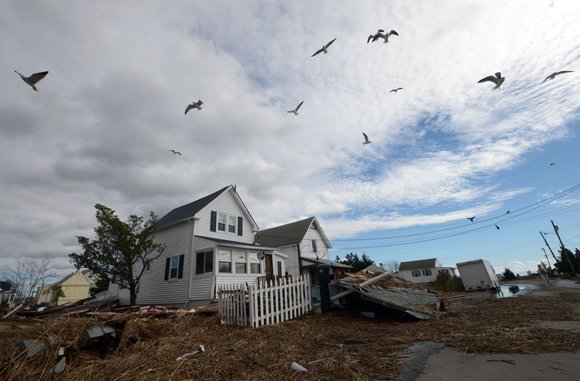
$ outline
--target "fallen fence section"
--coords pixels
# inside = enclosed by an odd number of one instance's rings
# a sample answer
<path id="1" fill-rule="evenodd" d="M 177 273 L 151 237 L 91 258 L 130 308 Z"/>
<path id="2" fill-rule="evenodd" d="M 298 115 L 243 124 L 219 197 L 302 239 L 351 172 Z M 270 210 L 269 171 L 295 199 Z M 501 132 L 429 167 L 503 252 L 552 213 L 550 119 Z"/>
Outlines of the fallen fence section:
<path id="1" fill-rule="evenodd" d="M 270 280 L 259 280 L 256 284 L 250 285 L 246 284 L 228 285 L 219 286 L 218 293 L 219 314 L 222 324 L 245 325 L 256 327 L 275 324 L 296 318 L 311 311 L 312 306 L 309 274 L 305 274 L 295 279 L 288 277 L 283 277 Z"/>

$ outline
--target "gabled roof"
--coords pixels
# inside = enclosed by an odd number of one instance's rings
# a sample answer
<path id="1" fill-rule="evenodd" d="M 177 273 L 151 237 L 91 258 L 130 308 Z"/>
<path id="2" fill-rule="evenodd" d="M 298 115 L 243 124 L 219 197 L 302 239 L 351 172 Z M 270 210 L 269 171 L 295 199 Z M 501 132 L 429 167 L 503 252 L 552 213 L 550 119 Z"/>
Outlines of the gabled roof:
<path id="1" fill-rule="evenodd" d="M 185 220 L 192 217 L 202 209 L 231 187 L 231 184 L 211 194 L 185 205 L 179 207 L 172 210 L 157 221 L 156 228 L 167 226 L 180 221 Z"/>
<path id="2" fill-rule="evenodd" d="M 426 269 L 435 268 L 436 266 L 436 258 L 430 258 L 432 259 L 419 260 L 415 261 L 401 262 L 399 267 L 399 271 L 411 270 Z"/>
<path id="3" fill-rule="evenodd" d="M 271 228 L 262 230 L 256 233 L 254 239 L 255 242 L 261 245 L 273 247 L 281 247 L 300 243 L 304 238 L 313 223 L 329 248 L 331 244 L 322 230 L 315 217 L 310 217 L 306 219 Z"/>
<path id="4" fill-rule="evenodd" d="M 69 274 L 63 278 L 59 281 L 53 284 L 52 286 L 59 286 L 63 284 L 68 280 L 73 277 L 73 276 L 79 272 L 80 271 L 78 271 Z M 86 278 L 85 274 L 81 271 L 81 275 L 85 276 L 85 278 Z"/>

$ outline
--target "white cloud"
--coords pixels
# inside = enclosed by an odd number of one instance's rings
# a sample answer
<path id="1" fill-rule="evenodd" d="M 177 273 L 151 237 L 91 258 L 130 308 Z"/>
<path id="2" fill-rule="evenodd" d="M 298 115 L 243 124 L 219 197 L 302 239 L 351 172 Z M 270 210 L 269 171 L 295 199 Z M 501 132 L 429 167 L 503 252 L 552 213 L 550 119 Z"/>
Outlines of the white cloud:
<path id="1" fill-rule="evenodd" d="M 136 14 L 134 2 L 111 4 L 48 1 L 31 8 L 16 0 L 0 4 L 1 43 L 9 60 L 0 61 L 0 118 L 1 212 L 4 217 L 0 257 L 8 258 L 18 254 L 59 256 L 71 251 L 70 237 L 92 230 L 95 202 L 107 204 L 123 216 L 153 210 L 159 214 L 232 183 L 237 185 L 253 215 L 263 227 L 309 215 L 319 215 L 331 229 L 339 225 L 355 231 L 451 221 L 472 213 L 488 213 L 505 201 L 529 191 L 531 186 L 507 186 L 501 176 L 526 162 L 528 155 L 570 135 L 568 124 L 578 119 L 580 92 L 573 74 L 540 84 L 548 73 L 577 65 L 577 3 L 561 0 L 554 6 L 523 1 L 503 2 L 341 2 L 182 2 L 169 4 L 142 1 Z M 12 70 L 28 73 L 50 70 L 35 94 Z M 400 32 L 387 43 L 366 43 L 367 35 L 380 27 Z M 507 78 L 501 90 L 491 91 L 491 84 L 476 84 L 478 79 L 500 70 Z M 199 98 L 205 102 L 204 110 L 183 115 L 186 104 Z M 338 38 L 326 55 L 309 56 L 333 37 Z M 304 99 L 299 117 L 285 113 Z M 362 147 L 362 130 L 369 134 L 374 144 Z M 167 151 L 172 148 L 183 153 L 179 159 Z M 405 89 L 395 94 L 387 92 L 398 85 Z"/>

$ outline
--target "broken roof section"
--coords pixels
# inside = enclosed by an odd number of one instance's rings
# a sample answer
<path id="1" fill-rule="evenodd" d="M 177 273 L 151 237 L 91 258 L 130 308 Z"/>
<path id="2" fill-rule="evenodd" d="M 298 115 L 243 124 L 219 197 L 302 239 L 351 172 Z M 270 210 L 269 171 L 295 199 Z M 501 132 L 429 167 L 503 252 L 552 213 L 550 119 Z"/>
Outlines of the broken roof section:
<path id="1" fill-rule="evenodd" d="M 383 307 L 399 311 L 421 320 L 437 319 L 439 315 L 439 309 L 441 301 L 441 295 L 437 292 L 424 289 L 410 282 L 389 273 L 367 272 L 363 271 L 354 273 L 332 283 L 347 290 L 332 297 L 331 300 L 336 300 L 343 296 L 351 294 L 357 295 L 362 299 Z"/>

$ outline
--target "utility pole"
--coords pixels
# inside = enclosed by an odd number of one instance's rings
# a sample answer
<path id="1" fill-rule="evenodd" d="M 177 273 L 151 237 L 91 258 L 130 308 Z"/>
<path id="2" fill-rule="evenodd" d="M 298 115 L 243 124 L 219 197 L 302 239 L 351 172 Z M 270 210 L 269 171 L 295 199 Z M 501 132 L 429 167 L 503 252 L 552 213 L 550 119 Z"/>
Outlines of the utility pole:
<path id="1" fill-rule="evenodd" d="M 549 268 L 551 269 L 551 266 L 546 252 L 544 248 L 543 247 L 541 248 L 543 251 L 547 261 L 548 267 Z"/>
<path id="2" fill-rule="evenodd" d="M 549 249 L 556 263 L 558 260 L 554 254 L 554 253 L 551 248 L 544 236 L 544 235 L 541 230 L 540 233 L 540 234 L 544 241 L 546 245 Z"/>
<path id="3" fill-rule="evenodd" d="M 565 255 L 571 268 L 572 274 L 574 276 L 576 275 L 576 271 L 572 261 L 567 252 L 565 252 L 565 247 L 558 232 L 559 230 L 558 226 L 554 224 L 553 220 L 551 220 L 552 225 L 561 245 L 562 256 L 564 256 Z"/>

